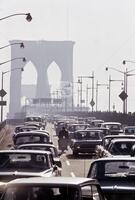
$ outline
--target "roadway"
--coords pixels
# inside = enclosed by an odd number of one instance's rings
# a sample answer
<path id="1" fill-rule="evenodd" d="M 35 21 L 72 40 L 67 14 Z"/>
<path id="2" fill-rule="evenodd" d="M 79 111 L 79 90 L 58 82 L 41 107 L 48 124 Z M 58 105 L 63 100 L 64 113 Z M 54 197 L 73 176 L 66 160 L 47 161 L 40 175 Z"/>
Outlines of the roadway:
<path id="1" fill-rule="evenodd" d="M 93 159 L 89 156 L 84 155 L 80 155 L 76 157 L 75 158 L 72 154 L 72 151 L 69 147 L 68 149 L 65 153 L 60 156 L 60 158 L 62 162 L 62 176 L 82 177 L 86 177 L 87 175 L 90 164 Z M 14 129 L 14 128 L 10 126 L 11 127 L 6 128 L 3 133 L 3 139 L 1 139 L 0 143 L 0 149 L 9 149 L 13 144 L 12 140 L 12 136 Z M 57 139 L 58 139 L 55 132 L 53 124 L 49 123 L 48 123 L 46 127 L 46 129 L 50 134 L 51 140 L 53 141 L 54 145 L 58 146 Z"/>
<path id="2" fill-rule="evenodd" d="M 72 154 L 72 151 L 69 147 L 67 151 L 63 154 L 60 156 L 62 163 L 62 176 L 66 176 L 79 177 L 86 177 L 88 172 L 88 170 L 90 166 L 90 164 L 93 159 L 89 156 L 84 155 L 80 155 L 75 158 Z M 51 139 L 56 146 L 58 146 L 56 133 L 55 132 L 53 124 L 49 123 L 48 122 L 46 129 L 50 133 Z"/>

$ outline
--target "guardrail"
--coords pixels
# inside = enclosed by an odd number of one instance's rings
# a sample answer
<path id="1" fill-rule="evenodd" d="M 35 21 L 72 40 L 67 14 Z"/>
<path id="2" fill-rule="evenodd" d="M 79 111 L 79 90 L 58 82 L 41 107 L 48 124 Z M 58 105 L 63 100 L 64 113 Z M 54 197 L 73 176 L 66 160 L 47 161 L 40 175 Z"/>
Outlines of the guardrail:
<path id="1" fill-rule="evenodd" d="M 5 127 L 7 123 L 5 119 L 4 122 L 3 120 L 0 124 L 0 131 Z"/>
<path id="2" fill-rule="evenodd" d="M 24 119 L 7 119 L 6 122 L 6 124 L 10 125 L 14 125 L 23 124 L 24 123 Z"/>

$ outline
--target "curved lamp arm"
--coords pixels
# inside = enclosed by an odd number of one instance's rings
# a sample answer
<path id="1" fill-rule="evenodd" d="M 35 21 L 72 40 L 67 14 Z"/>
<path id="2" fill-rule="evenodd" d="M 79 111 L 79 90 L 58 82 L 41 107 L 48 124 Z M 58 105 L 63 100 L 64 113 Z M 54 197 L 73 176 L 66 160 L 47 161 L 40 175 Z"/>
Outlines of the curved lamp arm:
<path id="1" fill-rule="evenodd" d="M 20 48 L 24 48 L 24 43 L 22 42 L 15 42 L 17 43 L 13 43 L 3 46 L 4 47 L 0 47 L 0 50 L 5 48 L 11 46 L 15 45 L 20 44 Z"/>
<path id="2" fill-rule="evenodd" d="M 25 57 L 17 57 L 19 58 L 14 58 L 1 63 L 0 64 L 1 65 L 5 64 L 12 61 L 22 59 L 23 62 L 27 62 L 26 61 Z"/>
<path id="3" fill-rule="evenodd" d="M 29 23 L 32 19 L 31 14 L 29 13 L 15 13 L 17 14 L 13 14 L 2 18 L 0 18 L 0 20 L 2 20 L 15 16 L 22 15 L 26 15 L 26 19 Z"/>

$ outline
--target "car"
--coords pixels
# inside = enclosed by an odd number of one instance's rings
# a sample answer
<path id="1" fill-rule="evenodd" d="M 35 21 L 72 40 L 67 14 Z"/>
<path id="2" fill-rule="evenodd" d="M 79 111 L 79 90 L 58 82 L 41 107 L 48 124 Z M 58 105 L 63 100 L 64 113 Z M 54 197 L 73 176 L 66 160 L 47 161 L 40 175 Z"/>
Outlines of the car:
<path id="1" fill-rule="evenodd" d="M 125 156 L 129 155 L 130 156 L 132 152 L 132 148 L 134 144 L 135 146 L 135 139 L 113 139 L 108 148 L 108 152 L 112 155 L 114 156 L 119 155 L 124 155 L 122 156 L 127 155 Z"/>
<path id="2" fill-rule="evenodd" d="M 21 125 L 19 125 L 15 127 L 14 132 L 15 133 L 21 132 L 34 130 L 38 130 L 38 127 L 34 126 L 27 126 L 23 124 Z"/>
<path id="3" fill-rule="evenodd" d="M 104 120 L 98 119 L 94 119 L 96 120 L 92 120 L 90 123 L 91 126 L 94 127 L 101 127 L 101 124 L 104 123 Z"/>
<path id="4" fill-rule="evenodd" d="M 117 134 L 115 135 L 123 133 L 123 131 L 122 124 L 118 122 L 105 122 L 101 124 L 101 128 L 109 128 L 110 134 Z"/>
<path id="5" fill-rule="evenodd" d="M 45 133 L 37 132 L 27 131 L 29 132 L 23 132 L 17 133 L 13 138 L 14 146 L 16 149 L 16 146 L 23 144 L 38 143 L 52 143 L 50 139 L 50 136 L 49 135 Z"/>
<path id="6" fill-rule="evenodd" d="M 59 156 L 60 155 L 57 148 L 52 144 L 25 144 L 18 146 L 17 149 L 26 149 L 35 150 L 39 150 L 50 151 L 52 153 L 55 164 L 59 167 L 62 168 L 62 163 Z"/>
<path id="7" fill-rule="evenodd" d="M 48 200 L 105 200 L 103 193 L 98 182 L 95 180 L 89 178 L 79 177 L 52 177 L 46 178 L 41 177 L 37 178 L 23 178 L 14 180 L 9 182 L 5 187 L 1 200 L 31 200 L 43 200 L 41 199 Z"/>
<path id="8" fill-rule="evenodd" d="M 25 125 L 35 125 L 40 128 L 44 128 L 43 129 L 45 128 L 45 124 L 43 118 L 40 116 L 29 116 L 25 117 L 24 121 Z"/>
<path id="9" fill-rule="evenodd" d="M 80 153 L 87 153 L 92 154 L 92 155 L 96 153 L 96 146 L 100 144 L 101 144 L 102 140 L 102 131 L 98 130 L 79 130 L 74 133 L 74 137 L 71 141 L 71 145 L 70 146 L 73 152 L 73 155 L 76 156 Z"/>
<path id="10" fill-rule="evenodd" d="M 36 132 L 45 133 L 49 135 L 50 135 L 48 131 L 46 130 L 36 130 Z"/>
<path id="11" fill-rule="evenodd" d="M 117 200 L 121 199 L 126 200 L 134 200 L 135 198 L 135 157 L 123 157 L 120 156 L 116 157 L 110 157 L 97 159 L 93 161 L 90 165 L 90 166 L 87 177 L 96 179 L 100 184 L 102 190 L 107 200 L 113 200 L 113 199 Z"/>
<path id="12" fill-rule="evenodd" d="M 87 130 L 98 130 L 102 131 L 102 138 L 106 136 L 107 135 L 109 135 L 109 129 L 108 128 L 94 127 L 89 127 L 91 128 L 87 128 Z"/>
<path id="13" fill-rule="evenodd" d="M 124 133 L 127 135 L 129 135 L 132 134 L 130 135 L 135 134 L 135 126 L 125 126 L 124 129 Z"/>
<path id="14" fill-rule="evenodd" d="M 7 182 L 16 178 L 27 177 L 31 177 L 36 176 L 34 177 L 42 176 L 47 177 L 56 175 L 56 173 L 60 175 L 61 174 L 61 170 L 55 165 L 53 158 L 52 153 L 48 151 L 26 150 L 1 150 L 0 153 L 0 181 L 3 182 Z"/>
<path id="15" fill-rule="evenodd" d="M 67 126 L 67 130 L 69 134 L 69 142 L 71 142 L 71 139 L 75 137 L 74 136 L 75 131 L 80 130 L 84 130 L 88 128 L 89 126 L 89 124 L 83 123 L 79 124 L 81 123 L 76 123 L 72 124 L 74 123 L 69 123 Z"/>
<path id="16" fill-rule="evenodd" d="M 118 135 L 108 135 L 104 137 L 103 136 L 102 143 L 101 145 L 97 145 L 96 150 L 96 158 L 98 158 L 105 157 L 109 155 L 110 157 L 110 152 L 109 154 L 108 149 L 112 141 L 114 140 L 121 139 L 119 140 L 123 139 L 121 140 L 126 139 L 132 139 L 130 140 L 134 139 L 133 140 L 135 139 L 135 135 L 127 135 L 122 134 Z"/>
<path id="17" fill-rule="evenodd" d="M 37 131 L 40 129 L 36 126 L 32 125 L 29 126 L 27 125 L 20 125 L 16 126 L 13 133 L 13 137 L 15 137 L 16 134 L 20 132 L 33 131 Z"/>

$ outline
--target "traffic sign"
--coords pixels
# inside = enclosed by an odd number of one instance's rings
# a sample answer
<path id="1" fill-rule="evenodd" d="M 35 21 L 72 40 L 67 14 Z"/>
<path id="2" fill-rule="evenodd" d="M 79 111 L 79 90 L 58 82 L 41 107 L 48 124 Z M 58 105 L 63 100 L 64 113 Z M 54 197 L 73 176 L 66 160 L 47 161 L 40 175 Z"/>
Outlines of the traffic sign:
<path id="1" fill-rule="evenodd" d="M 0 106 L 6 106 L 7 101 L 0 101 Z"/>
<path id="2" fill-rule="evenodd" d="M 82 100 L 79 102 L 84 103 L 85 103 L 85 100 Z"/>
<path id="3" fill-rule="evenodd" d="M 94 100 L 92 99 L 90 103 L 91 106 L 93 107 L 95 104 Z"/>
<path id="4" fill-rule="evenodd" d="M 4 97 L 7 93 L 4 89 L 1 89 L 0 92 L 0 97 Z"/>
<path id="5" fill-rule="evenodd" d="M 119 96 L 123 102 L 124 101 L 126 100 L 128 96 L 126 92 L 124 91 L 122 91 Z"/>

